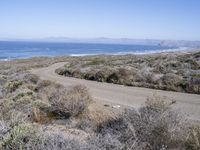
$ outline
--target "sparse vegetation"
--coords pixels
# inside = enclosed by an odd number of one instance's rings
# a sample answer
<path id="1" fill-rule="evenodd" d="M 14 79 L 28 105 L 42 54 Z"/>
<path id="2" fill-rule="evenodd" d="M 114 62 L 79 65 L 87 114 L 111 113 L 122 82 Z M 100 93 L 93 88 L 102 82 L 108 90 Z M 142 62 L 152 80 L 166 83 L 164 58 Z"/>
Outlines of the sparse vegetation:
<path id="1" fill-rule="evenodd" d="M 59 75 L 61 75 L 79 78 L 96 81 L 102 82 L 106 82 L 131 86 L 135 86 L 151 88 L 174 91 L 200 94 L 200 86 L 199 82 L 200 68 L 200 61 L 199 52 L 195 53 L 181 54 L 174 53 L 170 54 L 165 54 L 136 56 L 132 55 L 122 56 L 110 56 L 88 57 L 82 58 L 78 60 L 74 60 L 67 64 L 63 67 L 56 70 Z"/>
<path id="2" fill-rule="evenodd" d="M 197 93 L 199 89 L 199 75 L 198 70 L 191 70 L 189 84 L 186 72 L 179 70 L 180 74 L 169 72 L 166 67 L 157 66 L 161 71 L 168 72 L 163 75 L 155 75 L 150 62 L 148 66 L 144 65 L 143 69 L 139 70 L 140 63 L 147 61 L 155 61 L 154 58 L 146 58 L 147 56 L 141 59 L 135 59 L 134 56 L 102 56 L 104 59 L 98 59 L 94 57 L 78 58 L 58 58 L 52 59 L 48 58 L 38 59 L 36 64 L 35 58 L 32 60 L 21 60 L 7 63 L 5 62 L 0 63 L 0 149 L 5 150 L 41 150 L 45 149 L 50 150 L 65 150 L 70 149 L 93 150 L 124 150 L 128 149 L 145 150 L 175 149 L 192 150 L 198 150 L 200 146 L 200 129 L 198 124 L 194 124 L 189 121 L 179 112 L 172 107 L 175 102 L 163 97 L 155 96 L 148 98 L 145 104 L 137 109 L 130 108 L 116 113 L 108 104 L 106 107 L 97 104 L 93 101 L 86 88 L 81 85 L 67 88 L 51 81 L 38 79 L 38 77 L 29 73 L 28 69 L 38 67 L 45 66 L 54 62 L 65 60 L 70 60 L 71 64 L 69 63 L 71 67 L 76 67 L 80 62 L 84 62 L 83 67 L 72 73 L 72 76 L 78 76 L 83 72 L 87 73 L 87 78 L 103 82 L 110 82 L 118 84 L 133 85 L 130 81 L 133 81 L 139 85 L 145 83 L 151 86 L 159 81 L 161 85 L 165 84 L 167 90 L 176 90 L 177 86 L 182 89 L 187 89 Z M 93 75 L 88 72 L 92 66 L 99 71 Z M 176 64 L 170 64 L 170 67 L 177 67 Z M 98 65 L 102 65 L 102 69 L 98 70 Z M 92 58 L 95 58 L 94 62 L 90 63 Z M 126 69 L 122 64 L 128 64 Z M 111 60 L 107 63 L 107 57 Z M 179 75 L 183 73 L 184 77 Z M 135 67 L 133 69 L 130 64 Z M 82 61 L 76 61 L 77 59 Z"/>
<path id="3" fill-rule="evenodd" d="M 88 94 L 87 90 L 84 86 L 78 85 L 80 86 L 76 86 L 69 90 L 68 90 L 61 86 L 52 83 L 37 92 L 39 92 L 39 98 L 42 99 L 47 102 L 46 106 L 41 108 L 42 110 L 46 111 L 46 112 L 59 117 L 66 118 L 73 117 L 78 115 L 82 113 L 86 110 L 89 105 L 91 101 L 90 95 Z M 41 85 L 42 84 L 38 85 L 41 86 Z"/>
<path id="4" fill-rule="evenodd" d="M 109 134 L 115 137 L 117 135 L 119 142 L 123 143 L 124 149 L 153 149 L 157 150 L 164 149 L 184 149 L 185 142 L 188 141 L 186 134 L 188 134 L 186 120 L 183 118 L 181 118 L 179 113 L 171 109 L 172 102 L 166 100 L 161 97 L 155 96 L 151 98 L 148 98 L 145 105 L 137 110 L 133 109 L 129 109 L 115 120 L 109 120 L 104 124 L 103 124 L 98 128 L 98 132 L 102 134 Z"/>
<path id="5" fill-rule="evenodd" d="M 186 148 L 187 149 L 192 150 L 196 150 L 200 149 L 200 126 L 193 126 L 195 127 L 191 127 L 190 130 L 189 134 L 188 135 L 188 139 L 185 144 Z"/>
<path id="6" fill-rule="evenodd" d="M 17 126 L 14 126 L 10 131 L 3 139 L 2 148 L 5 149 L 23 149 L 34 149 L 39 141 L 40 136 L 40 132 L 39 131 L 38 126 L 34 125 L 35 124 L 31 124 L 25 123 L 27 124 L 21 124 Z"/>

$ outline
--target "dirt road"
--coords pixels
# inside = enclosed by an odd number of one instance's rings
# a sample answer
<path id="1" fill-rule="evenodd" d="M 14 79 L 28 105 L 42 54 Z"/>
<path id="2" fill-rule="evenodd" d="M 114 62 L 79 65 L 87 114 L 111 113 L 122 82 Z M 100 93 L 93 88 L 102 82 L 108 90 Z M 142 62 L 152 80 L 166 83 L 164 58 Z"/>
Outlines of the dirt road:
<path id="1" fill-rule="evenodd" d="M 121 105 L 133 107 L 137 107 L 142 105 L 145 101 L 148 96 L 153 96 L 153 94 L 156 94 L 161 96 L 165 96 L 171 99 L 176 100 L 176 105 L 175 103 L 174 107 L 177 108 L 185 114 L 188 115 L 189 118 L 200 121 L 200 95 L 174 92 L 170 92 L 166 91 L 134 87 L 128 87 L 121 85 L 111 84 L 107 83 L 103 83 L 74 78 L 61 76 L 55 73 L 56 69 L 63 66 L 67 62 L 63 62 L 61 63 L 57 63 L 45 68 L 34 69 L 30 71 L 32 72 L 32 73 L 37 75 L 42 79 L 44 79 L 54 81 L 63 85 L 67 87 L 79 84 L 83 84 L 83 85 L 87 86 L 93 98 L 98 102 L 100 102 L 106 104 L 108 103 Z"/>

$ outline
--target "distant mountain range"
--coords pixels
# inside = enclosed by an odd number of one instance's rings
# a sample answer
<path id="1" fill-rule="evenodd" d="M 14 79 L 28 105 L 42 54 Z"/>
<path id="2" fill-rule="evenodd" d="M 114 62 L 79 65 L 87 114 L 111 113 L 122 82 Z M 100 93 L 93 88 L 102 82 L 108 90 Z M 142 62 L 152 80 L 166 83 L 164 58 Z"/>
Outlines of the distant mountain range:
<path id="1" fill-rule="evenodd" d="M 138 39 L 120 38 L 119 39 L 113 38 L 103 38 L 105 37 L 97 38 L 75 38 L 57 37 L 50 37 L 52 38 L 47 38 L 43 39 L 44 41 L 55 42 L 66 42 L 75 43 L 73 42 L 82 43 L 96 43 L 113 44 L 126 44 L 143 45 L 157 45 L 164 46 L 181 47 L 192 47 L 196 48 L 197 46 L 199 49 L 200 45 L 200 41 L 195 41 L 177 40 L 163 40 L 145 39 Z"/>
<path id="2" fill-rule="evenodd" d="M 120 38 L 107 38 L 103 37 L 97 38 L 77 38 L 59 37 L 48 37 L 50 38 L 36 39 L 30 39 L 26 40 L 22 39 L 13 39 L 11 40 L 13 41 L 29 41 L 46 42 L 59 42 L 76 43 L 95 43 L 112 44 L 125 44 L 142 45 L 158 45 L 162 46 L 179 47 L 185 47 L 200 48 L 200 41 L 196 41 L 178 40 L 163 40 L 145 39 L 138 39 Z M 4 39 L 2 40 L 10 40 L 12 39 Z"/>

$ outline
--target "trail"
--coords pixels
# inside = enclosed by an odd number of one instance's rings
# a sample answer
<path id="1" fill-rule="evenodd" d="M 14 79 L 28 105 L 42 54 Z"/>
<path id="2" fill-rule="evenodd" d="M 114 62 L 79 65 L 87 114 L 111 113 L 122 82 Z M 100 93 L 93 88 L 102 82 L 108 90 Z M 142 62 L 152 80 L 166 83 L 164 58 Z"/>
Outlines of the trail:
<path id="1" fill-rule="evenodd" d="M 176 101 L 174 107 L 182 112 L 187 115 L 191 119 L 200 121 L 200 95 L 183 93 L 166 91 L 152 89 L 135 87 L 131 87 L 120 85 L 90 81 L 87 80 L 74 78 L 61 76 L 55 73 L 55 70 L 60 67 L 64 66 L 67 62 L 60 62 L 62 63 L 57 63 L 45 68 L 39 68 L 31 70 L 31 73 L 38 75 L 41 79 L 50 80 L 63 85 L 67 87 L 79 84 L 83 84 L 84 85 L 88 88 L 90 93 L 95 100 L 95 101 L 100 102 L 106 104 L 108 103 L 115 104 L 132 107 L 138 107 L 144 104 L 145 100 L 150 96 L 153 96 L 153 94 L 159 95 L 165 97 L 167 97 Z"/>

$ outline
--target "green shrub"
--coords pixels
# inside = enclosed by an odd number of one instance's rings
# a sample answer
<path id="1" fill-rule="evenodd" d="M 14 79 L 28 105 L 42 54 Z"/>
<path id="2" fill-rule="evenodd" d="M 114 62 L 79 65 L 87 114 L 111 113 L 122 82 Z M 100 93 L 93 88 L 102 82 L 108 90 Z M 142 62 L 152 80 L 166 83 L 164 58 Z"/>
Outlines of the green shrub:
<path id="1" fill-rule="evenodd" d="M 72 76 L 72 71 L 66 68 L 58 68 L 58 70 L 57 68 L 55 72 L 59 74 L 60 75 L 68 76 Z"/>
<path id="2" fill-rule="evenodd" d="M 16 126 L 4 137 L 2 145 L 3 145 L 3 149 L 7 150 L 8 149 L 19 150 L 30 149 L 34 150 L 34 148 L 40 140 L 40 136 L 41 132 L 39 126 L 32 124 L 21 124 L 17 126 Z"/>
<path id="3" fill-rule="evenodd" d="M 100 58 L 96 58 L 92 60 L 82 65 L 84 66 L 81 67 L 92 66 L 99 65 L 103 65 L 105 62 L 105 60 Z"/>
<path id="4" fill-rule="evenodd" d="M 6 87 L 6 88 L 9 92 L 13 92 L 18 88 L 20 88 L 18 87 L 22 85 L 22 81 L 11 81 L 13 82 L 9 82 Z"/>
<path id="5" fill-rule="evenodd" d="M 24 123 L 28 120 L 27 119 L 26 115 L 25 115 L 20 112 L 16 111 L 11 111 L 13 112 L 7 112 L 7 114 L 6 115 L 0 114 L 0 142 L 6 134 L 14 127 L 22 123 Z"/>
<path id="6" fill-rule="evenodd" d="M 13 101 L 17 101 L 17 100 L 27 96 L 28 98 L 28 96 L 32 96 L 33 94 L 33 92 L 27 92 L 25 93 L 20 93 L 16 95 L 13 99 Z"/>
<path id="7" fill-rule="evenodd" d="M 95 72 L 92 71 L 84 74 L 84 79 L 89 80 L 90 80 L 94 81 L 95 79 Z"/>
<path id="8" fill-rule="evenodd" d="M 180 91 L 180 90 L 181 89 L 177 88 L 183 80 L 182 77 L 172 73 L 167 73 L 169 74 L 166 74 L 161 78 L 163 86 L 165 90 Z"/>
<path id="9" fill-rule="evenodd" d="M 196 70 L 200 69 L 200 66 L 195 60 L 191 59 L 187 59 L 185 62 L 189 63 L 191 67 L 191 69 Z"/>
<path id="10" fill-rule="evenodd" d="M 101 82 L 106 82 L 107 76 L 106 72 L 102 70 L 98 71 L 97 71 L 95 75 L 95 80 Z"/>
<path id="11" fill-rule="evenodd" d="M 199 57 L 199 53 L 192 53 L 190 54 L 171 54 L 161 55 L 163 54 L 156 55 L 152 55 L 136 56 L 132 55 L 124 56 L 112 56 L 84 57 L 73 59 L 70 64 L 56 70 L 56 72 L 61 75 L 96 81 L 102 82 L 106 82 L 124 85 L 130 86 L 134 86 L 150 88 L 172 91 L 194 93 L 199 94 L 198 78 L 194 78 L 192 74 L 199 72 L 200 68 Z M 193 71 L 194 73 L 189 73 Z"/>
<path id="12" fill-rule="evenodd" d="M 183 80 L 179 82 L 178 85 L 179 86 L 184 90 L 188 92 L 187 90 L 189 89 L 187 89 L 189 85 L 188 81 L 184 80 Z"/>

